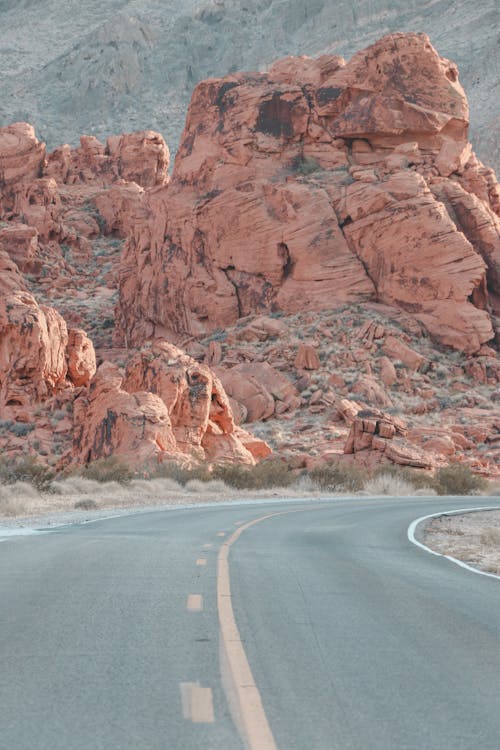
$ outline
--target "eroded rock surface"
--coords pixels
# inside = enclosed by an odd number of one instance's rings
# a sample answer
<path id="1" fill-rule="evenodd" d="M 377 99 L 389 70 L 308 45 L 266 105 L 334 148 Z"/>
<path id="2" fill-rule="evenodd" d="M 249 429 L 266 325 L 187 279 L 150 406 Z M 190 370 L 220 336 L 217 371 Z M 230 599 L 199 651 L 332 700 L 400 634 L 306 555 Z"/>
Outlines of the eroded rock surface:
<path id="1" fill-rule="evenodd" d="M 425 34 L 391 34 L 346 62 L 340 57 L 294 58 L 277 63 L 267 74 L 245 73 L 200 83 L 194 93 L 170 186 L 145 198 L 146 213 L 135 223 L 124 254 L 120 274 L 120 325 L 131 343 L 156 335 L 205 335 L 248 314 L 322 309 L 332 305 L 377 300 L 411 312 L 438 342 L 472 353 L 493 339 L 500 253 L 497 182 L 472 153 L 468 139 L 468 105 L 454 64 L 438 56 Z"/>
<path id="2" fill-rule="evenodd" d="M 129 360 L 124 375 L 117 366 L 107 362 L 101 365 L 88 393 L 83 393 L 75 403 L 76 412 L 73 458 L 78 464 L 117 454 L 133 466 L 145 465 L 154 460 L 207 461 L 232 463 L 255 464 L 254 456 L 260 458 L 270 452 L 265 443 L 236 428 L 229 400 L 220 382 L 207 366 L 201 365 L 176 347 L 164 341 L 158 341 L 137 353 Z"/>

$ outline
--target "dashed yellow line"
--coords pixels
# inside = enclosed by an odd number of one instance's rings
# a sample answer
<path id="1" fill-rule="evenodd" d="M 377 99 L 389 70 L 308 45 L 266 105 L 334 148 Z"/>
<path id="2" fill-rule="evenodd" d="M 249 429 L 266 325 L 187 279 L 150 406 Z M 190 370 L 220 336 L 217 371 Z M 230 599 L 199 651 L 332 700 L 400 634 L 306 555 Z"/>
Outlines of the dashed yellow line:
<path id="1" fill-rule="evenodd" d="M 194 612 L 198 612 L 203 610 L 203 599 L 202 595 L 198 594 L 190 594 L 187 599 L 186 607 L 188 611 Z"/>

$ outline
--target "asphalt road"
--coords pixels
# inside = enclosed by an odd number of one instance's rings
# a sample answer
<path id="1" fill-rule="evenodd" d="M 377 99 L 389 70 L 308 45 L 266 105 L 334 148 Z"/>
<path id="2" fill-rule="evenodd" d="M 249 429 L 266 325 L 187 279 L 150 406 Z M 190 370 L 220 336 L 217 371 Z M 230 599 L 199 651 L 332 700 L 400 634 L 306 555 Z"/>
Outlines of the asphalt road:
<path id="1" fill-rule="evenodd" d="M 153 512 L 69 527 L 34 536 L 9 538 L 0 544 L 0 749 L 9 750 L 238 750 L 274 747 L 280 750 L 495 750 L 500 747 L 500 581 L 475 574 L 411 545 L 406 534 L 409 522 L 424 514 L 461 507 L 500 505 L 498 499 L 355 499 L 316 503 L 245 504 Z M 240 692 L 250 711 L 245 746 L 241 715 L 236 719 L 227 675 L 221 680 L 220 647 L 225 638 L 235 650 L 234 665 L 247 661 L 256 686 L 241 685 Z M 227 554 L 231 597 L 224 587 L 222 554 Z M 226 603 L 230 602 L 236 624 L 223 624 Z M 255 740 L 267 720 L 272 740 Z M 246 523 L 272 513 L 279 513 L 246 528 Z M 257 697 L 265 715 L 259 720 Z"/>

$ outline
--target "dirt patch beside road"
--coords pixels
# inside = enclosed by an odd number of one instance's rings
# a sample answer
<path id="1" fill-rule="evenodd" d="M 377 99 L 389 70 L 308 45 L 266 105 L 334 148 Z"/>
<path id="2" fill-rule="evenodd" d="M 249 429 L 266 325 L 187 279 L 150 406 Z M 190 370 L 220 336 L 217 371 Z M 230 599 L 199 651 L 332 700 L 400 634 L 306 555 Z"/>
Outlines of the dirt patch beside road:
<path id="1" fill-rule="evenodd" d="M 452 556 L 472 566 L 489 573 L 500 575 L 500 510 L 489 510 L 448 516 L 444 515 L 435 518 L 429 521 L 426 526 L 423 541 L 429 548 L 442 554 Z"/>

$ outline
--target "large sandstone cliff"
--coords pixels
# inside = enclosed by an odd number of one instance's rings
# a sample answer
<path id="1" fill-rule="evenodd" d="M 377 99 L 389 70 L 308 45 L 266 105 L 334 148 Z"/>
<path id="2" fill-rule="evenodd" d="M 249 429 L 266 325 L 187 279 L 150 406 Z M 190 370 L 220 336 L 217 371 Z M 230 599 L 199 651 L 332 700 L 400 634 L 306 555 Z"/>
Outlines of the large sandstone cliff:
<path id="1" fill-rule="evenodd" d="M 423 34 L 391 34 L 346 62 L 339 57 L 291 58 L 275 64 L 267 74 L 245 73 L 201 83 L 194 92 L 171 184 L 144 197 L 146 212 L 133 227 L 121 264 L 119 321 L 131 344 L 156 335 L 205 335 L 251 313 L 324 309 L 347 302 L 374 300 L 411 311 L 437 341 L 472 354 L 494 337 L 498 305 L 500 257 L 499 227 L 500 195 L 494 174 L 477 160 L 468 141 L 468 105 L 454 64 L 440 57 Z"/>
<path id="2" fill-rule="evenodd" d="M 439 57 L 424 35 L 389 35 L 347 63 L 338 57 L 292 58 L 276 63 L 268 73 L 238 74 L 200 84 L 195 92 L 172 178 L 168 175 L 169 151 L 161 135 L 148 130 L 109 138 L 105 143 L 84 135 L 77 149 L 64 144 L 49 154 L 29 124 L 17 123 L 0 131 L 0 450 L 6 455 L 32 454 L 59 468 L 117 455 L 138 466 L 160 460 L 253 463 L 267 457 L 272 449 L 297 469 L 328 460 L 373 464 L 389 461 L 423 468 L 461 459 L 485 474 L 498 474 L 500 462 L 500 365 L 494 337 L 499 307 L 499 192 L 494 173 L 476 159 L 467 140 L 468 110 L 455 65 Z"/>

